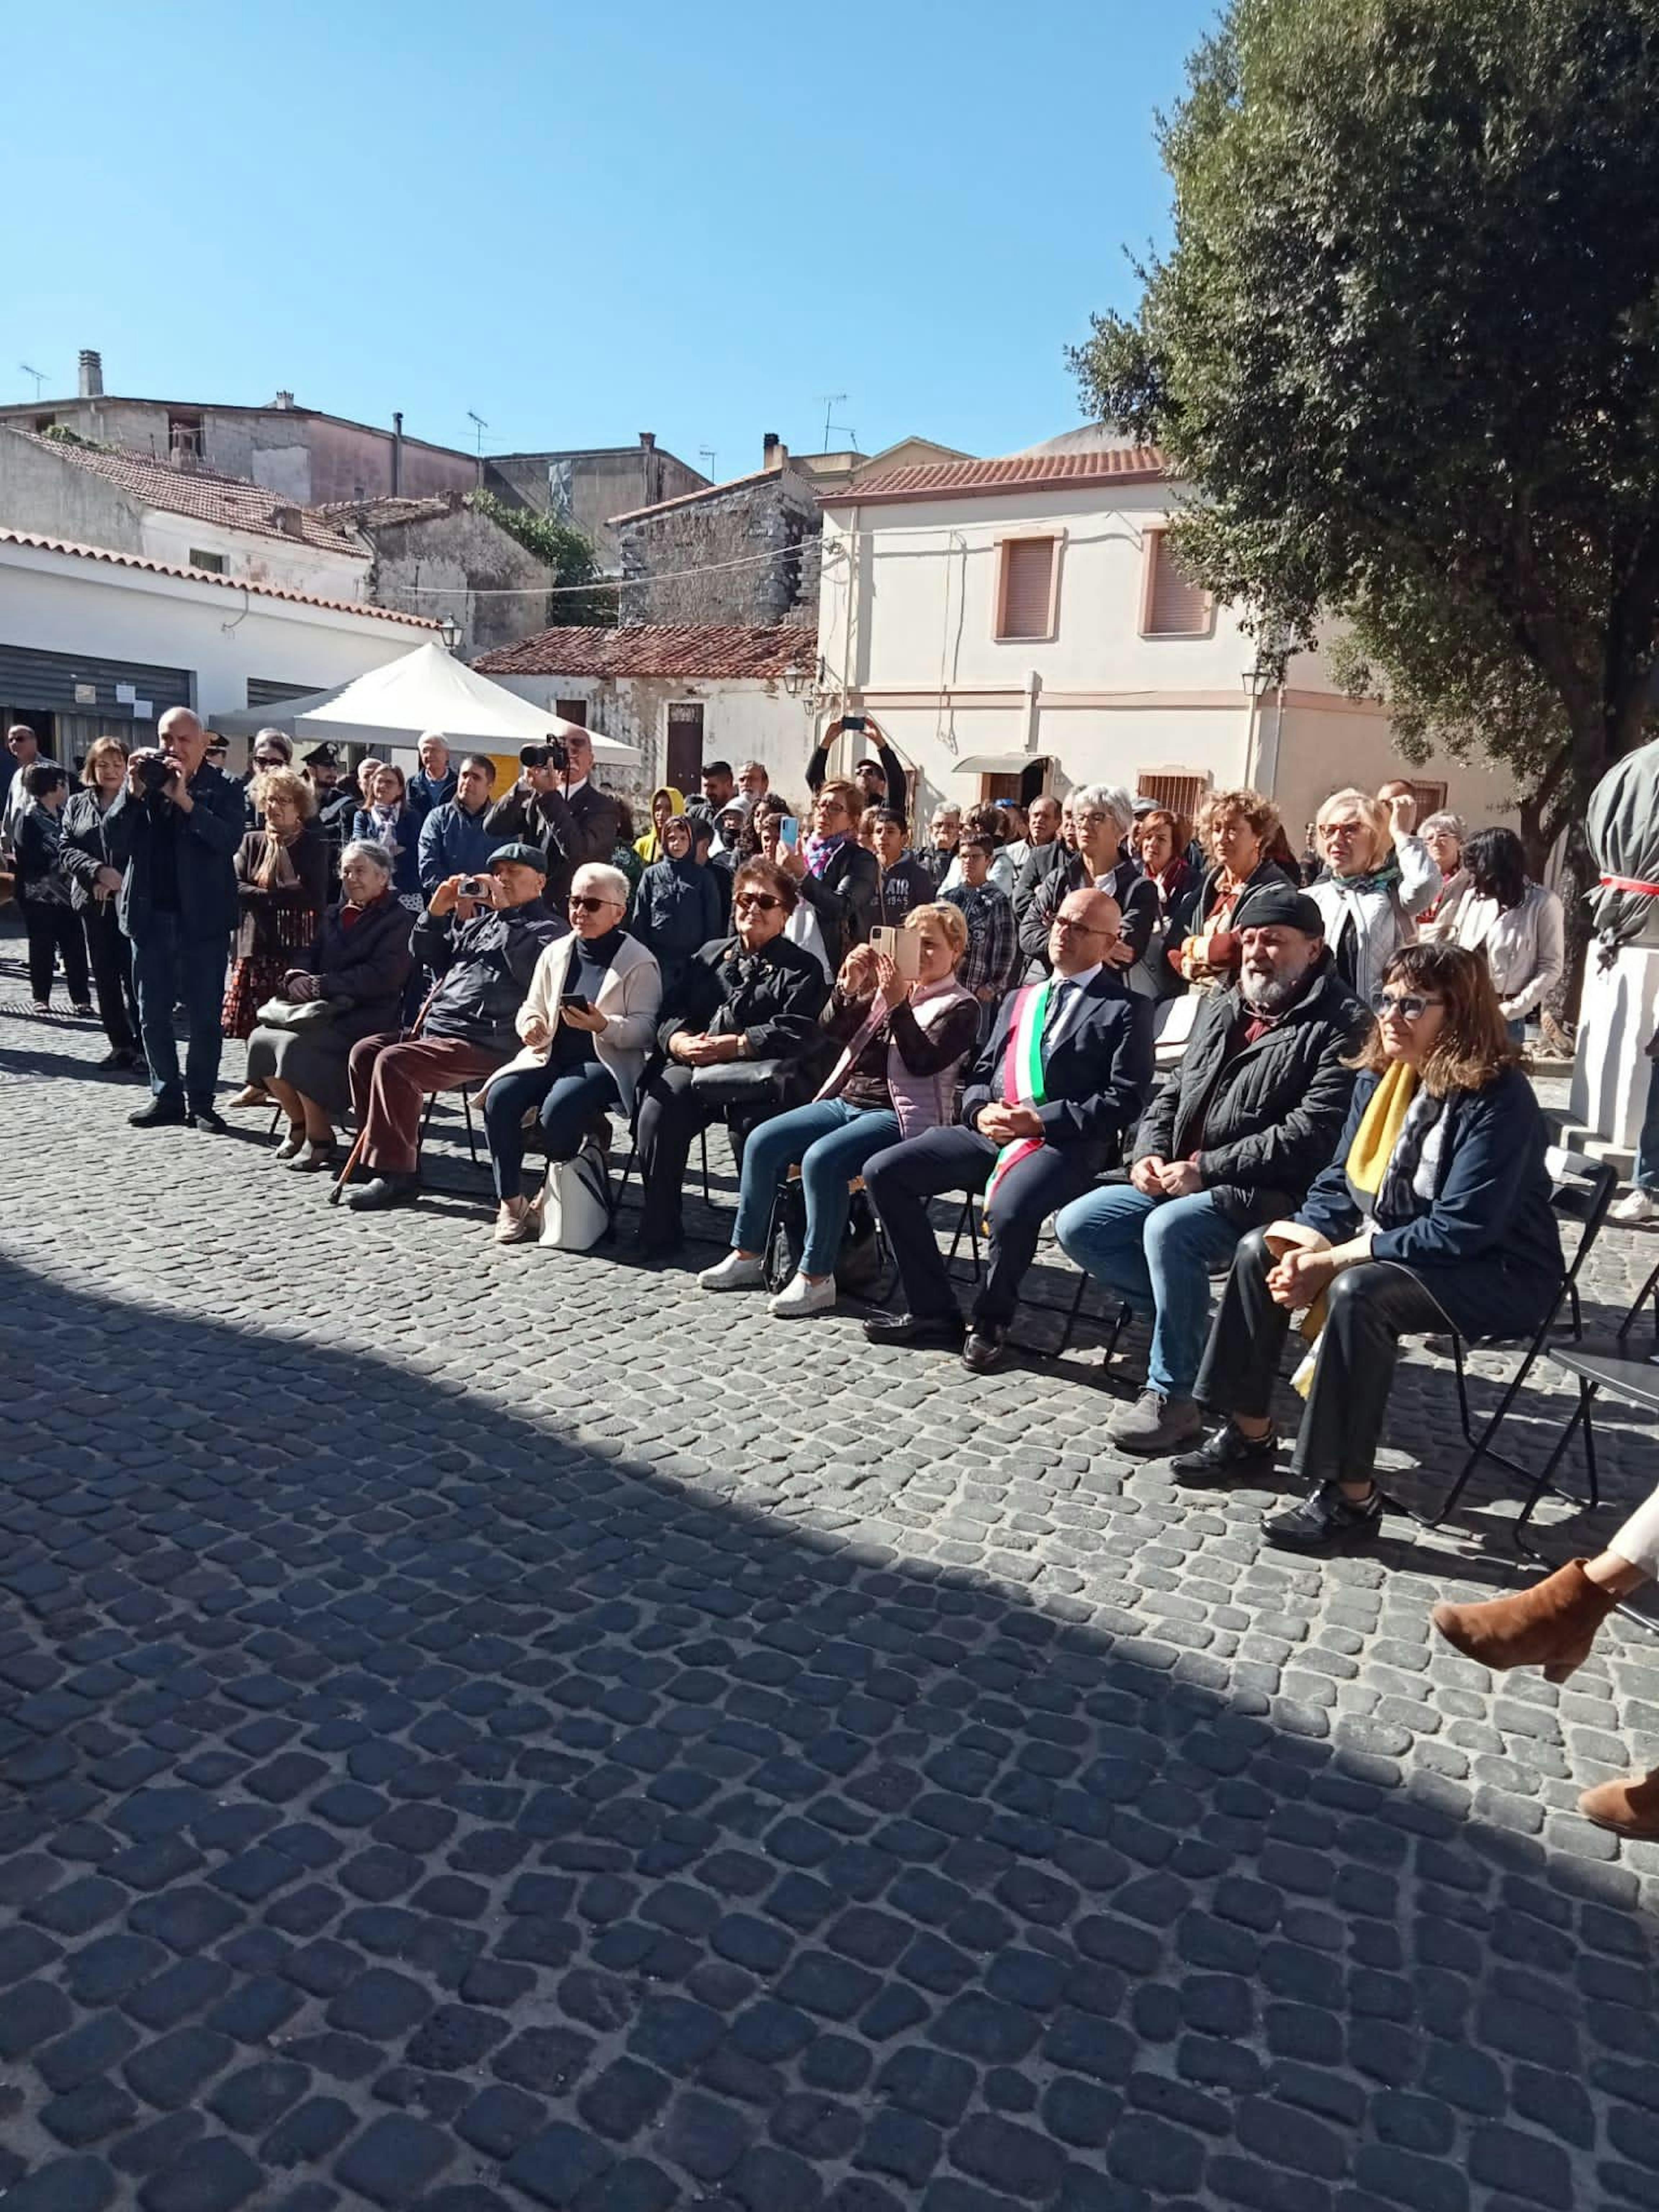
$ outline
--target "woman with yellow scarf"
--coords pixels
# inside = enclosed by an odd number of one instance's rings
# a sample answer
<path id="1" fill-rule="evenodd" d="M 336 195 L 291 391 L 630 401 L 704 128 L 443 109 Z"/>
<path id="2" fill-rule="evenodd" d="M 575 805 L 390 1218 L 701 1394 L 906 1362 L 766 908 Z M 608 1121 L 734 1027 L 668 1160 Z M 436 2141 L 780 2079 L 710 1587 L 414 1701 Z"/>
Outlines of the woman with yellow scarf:
<path id="1" fill-rule="evenodd" d="M 1529 1335 L 1543 1321 L 1559 1290 L 1564 1267 L 1545 1161 L 1548 1134 L 1517 1048 L 1510 1040 L 1486 963 L 1450 945 L 1405 946 L 1388 963 L 1373 1003 L 1378 1024 L 1359 1062 L 1361 1072 L 1337 1155 L 1293 1218 L 1251 1232 L 1238 1247 L 1194 1391 L 1223 1423 L 1201 1446 L 1173 1463 L 1178 1480 L 1208 1481 L 1267 1472 L 1277 1457 L 1271 1390 L 1293 1314 L 1303 1312 L 1310 1348 L 1295 1379 L 1307 1400 L 1291 1468 L 1307 1486 L 1300 1503 L 1263 1517 L 1263 1534 L 1273 1545 L 1304 1551 L 1375 1535 L 1382 1509 L 1373 1476 L 1401 1334 L 1453 1328 L 1466 1335 Z"/>

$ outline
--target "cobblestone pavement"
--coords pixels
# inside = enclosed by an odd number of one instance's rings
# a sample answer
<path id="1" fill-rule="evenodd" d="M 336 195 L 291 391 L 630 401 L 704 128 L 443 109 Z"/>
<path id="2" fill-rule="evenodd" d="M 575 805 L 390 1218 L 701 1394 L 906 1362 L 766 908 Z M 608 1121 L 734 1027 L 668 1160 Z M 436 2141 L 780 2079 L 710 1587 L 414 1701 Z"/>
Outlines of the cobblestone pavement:
<path id="1" fill-rule="evenodd" d="M 1491 1677 L 1430 1641 L 1431 1602 L 1512 1583 L 1502 1507 L 1485 1501 L 1437 1538 L 1398 1514 L 1369 1556 L 1307 1565 L 1262 1552 L 1259 1493 L 1188 1495 L 1107 1449 L 1097 1331 L 1070 1358 L 975 1379 L 945 1355 L 872 1352 L 849 1313 L 795 1326 L 614 1260 L 495 1249 L 473 1198 L 372 1220 L 329 1211 L 314 1182 L 271 1170 L 253 1139 L 126 1132 L 131 1088 L 92 1076 L 93 1030 L 24 1018 L 15 968 L 0 972 L 0 2204 L 6 2212 L 319 2212 L 337 2206 L 972 2212 L 1043 2205 L 1075 2212 L 1455 2212 L 1659 2204 L 1659 2040 L 1652 1966 L 1659 1848 L 1621 1847 L 1571 1809 L 1583 1784 L 1659 1757 L 1659 1655 L 1640 1629 L 1616 1626 L 1569 1686 Z M 1390 1437 L 1401 1462 L 1449 1470 L 1448 1371 L 1413 1353 Z M 1656 1247 L 1610 1233 L 1591 1304 L 1617 1307 Z M 1625 1494 L 1652 1475 L 1651 1447 L 1610 1411 L 1603 1458 Z M 447 1183 L 478 1186 L 447 1133 L 432 1147 Z M 1548 1534 L 1563 1554 L 1613 1526 L 1607 1514 Z M 1562 1410 L 1541 1373 L 1525 1427 Z"/>

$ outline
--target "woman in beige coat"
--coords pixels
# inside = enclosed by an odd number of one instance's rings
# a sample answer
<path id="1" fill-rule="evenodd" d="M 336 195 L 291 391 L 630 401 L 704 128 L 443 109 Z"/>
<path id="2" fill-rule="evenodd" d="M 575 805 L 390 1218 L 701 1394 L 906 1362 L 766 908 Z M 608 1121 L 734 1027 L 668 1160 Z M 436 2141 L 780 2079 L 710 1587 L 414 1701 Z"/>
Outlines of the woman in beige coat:
<path id="1" fill-rule="evenodd" d="M 513 1060 L 489 1078 L 483 1092 L 483 1115 L 499 1206 L 495 1239 L 505 1243 L 532 1243 L 540 1232 L 540 1212 L 521 1189 L 526 1122 L 532 1113 L 538 1119 L 550 1165 L 575 1158 L 584 1139 L 613 1107 L 631 1115 L 636 1087 L 653 1041 L 663 985 L 657 961 L 623 927 L 629 888 L 620 869 L 592 863 L 578 870 L 568 900 L 571 933 L 544 949 L 515 1022 L 525 1047 Z"/>

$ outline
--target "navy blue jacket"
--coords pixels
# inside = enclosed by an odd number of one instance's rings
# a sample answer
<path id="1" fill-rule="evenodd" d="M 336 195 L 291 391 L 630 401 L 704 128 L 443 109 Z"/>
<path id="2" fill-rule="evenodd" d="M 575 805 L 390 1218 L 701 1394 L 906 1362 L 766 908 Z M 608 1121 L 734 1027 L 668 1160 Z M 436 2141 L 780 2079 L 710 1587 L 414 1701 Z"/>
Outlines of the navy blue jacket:
<path id="1" fill-rule="evenodd" d="M 489 830 L 485 825 L 489 809 L 489 803 L 470 815 L 453 799 L 434 809 L 422 822 L 418 842 L 419 886 L 428 899 L 443 881 L 453 874 L 484 874 L 493 854 L 510 840 Z"/>
<path id="2" fill-rule="evenodd" d="M 438 807 L 453 800 L 458 787 L 459 770 L 453 764 L 443 777 L 435 780 L 428 776 L 424 769 L 418 769 L 407 777 L 405 784 L 406 803 L 416 823 L 421 823 Z"/>
<path id="3" fill-rule="evenodd" d="M 1565 1268 L 1545 1160 L 1548 1135 L 1531 1083 L 1519 1069 L 1508 1067 L 1480 1091 L 1454 1093 L 1447 1109 L 1448 1125 L 1433 1200 L 1413 1201 L 1413 1211 L 1381 1223 L 1370 1245 L 1373 1261 L 1402 1263 L 1422 1279 L 1456 1329 L 1468 1336 L 1528 1334 L 1541 1323 L 1559 1289 Z M 1357 1235 L 1362 1217 L 1345 1172 L 1347 1152 L 1381 1078 L 1369 1071 L 1360 1074 L 1334 1162 L 1314 1182 L 1297 1217 L 1338 1245 Z"/>
<path id="4" fill-rule="evenodd" d="M 393 833 L 396 852 L 392 888 L 399 895 L 419 893 L 421 887 L 418 864 L 418 841 L 422 820 L 407 799 L 398 817 Z M 350 841 L 386 842 L 370 809 L 359 808 L 352 818 Z"/>
<path id="5" fill-rule="evenodd" d="M 144 942 L 152 918 L 152 867 L 156 824 L 167 811 L 177 815 L 177 871 L 179 924 L 185 936 L 198 940 L 228 936 L 239 920 L 240 906 L 234 859 L 246 831 L 243 788 L 205 762 L 191 778 L 188 787 L 193 807 L 186 816 L 160 795 L 135 798 L 125 784 L 104 817 L 104 836 L 112 865 L 124 871 L 116 910 L 122 932 L 137 945 Z"/>
<path id="6" fill-rule="evenodd" d="M 711 869 L 693 860 L 665 859 L 646 866 L 635 890 L 629 925 L 632 933 L 657 957 L 665 988 L 673 981 L 700 948 L 721 936 L 724 925 L 719 888 Z"/>
<path id="7" fill-rule="evenodd" d="M 1085 988 L 1082 1006 L 1071 1008 L 1055 1045 L 1043 1051 L 1044 1102 L 1036 1109 L 1044 1126 L 1044 1143 L 1064 1147 L 1087 1146 L 1099 1152 L 1101 1164 L 1115 1164 L 1126 1133 L 1134 1126 L 1146 1103 L 1153 1083 L 1152 1001 L 1129 991 L 1118 975 L 1103 968 Z M 1020 992 L 1015 989 L 1003 998 L 990 1038 L 969 1072 L 959 1119 L 970 1127 L 983 1107 L 1004 1099 L 1004 1066 L 1012 1042 Z"/>

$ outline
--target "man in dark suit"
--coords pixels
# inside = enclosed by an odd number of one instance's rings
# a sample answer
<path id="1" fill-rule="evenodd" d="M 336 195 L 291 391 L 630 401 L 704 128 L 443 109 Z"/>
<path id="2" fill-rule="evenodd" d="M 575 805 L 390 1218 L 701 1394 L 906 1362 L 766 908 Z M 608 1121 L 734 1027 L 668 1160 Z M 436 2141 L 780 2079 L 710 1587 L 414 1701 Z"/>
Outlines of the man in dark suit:
<path id="1" fill-rule="evenodd" d="M 800 895 L 817 921 L 833 972 L 853 946 L 865 942 L 879 917 L 879 868 L 876 858 L 854 839 L 859 796 L 855 787 L 846 781 L 825 782 L 814 796 L 811 832 L 801 847 L 782 862 L 799 884 Z"/>
<path id="2" fill-rule="evenodd" d="M 128 1115 L 136 1127 L 184 1124 L 219 1133 L 227 1127 L 214 1104 L 222 1040 L 221 1014 L 230 938 L 240 912 L 234 858 L 245 831 L 242 788 L 205 762 L 207 733 L 193 712 L 177 707 L 161 718 L 158 748 L 137 750 L 129 763 L 127 780 L 104 817 L 104 836 L 111 864 L 123 872 L 116 908 L 120 928 L 133 947 L 133 975 L 152 1094 L 150 1103 Z M 189 1039 L 184 1078 L 180 1078 L 173 1023 L 175 1004 L 185 1008 Z"/>
<path id="3" fill-rule="evenodd" d="M 548 859 L 547 903 L 561 913 L 577 868 L 590 862 L 609 864 L 618 843 L 620 822 L 617 799 L 592 783 L 594 758 L 592 738 L 585 729 L 570 728 L 564 740 L 568 768 L 526 766 L 514 788 L 491 807 L 483 824 L 492 838 L 535 844 Z"/>
<path id="4" fill-rule="evenodd" d="M 1009 1323 L 1044 1219 L 1089 1187 L 1121 1154 L 1125 1132 L 1135 1123 L 1152 1085 L 1152 1001 L 1128 991 L 1109 956 L 1120 934 L 1121 910 L 1104 891 L 1085 889 L 1068 892 L 1050 928 L 1050 975 L 1011 993 L 1000 1006 L 991 1039 L 969 1074 L 957 1127 L 938 1128 L 877 1154 L 865 1166 L 865 1182 L 897 1262 L 907 1310 L 866 1322 L 866 1336 L 873 1343 L 961 1346 L 965 1365 L 986 1372 L 1001 1364 Z M 930 1199 L 956 1190 L 986 1193 L 987 1268 L 966 1333 L 927 1208 Z"/>

